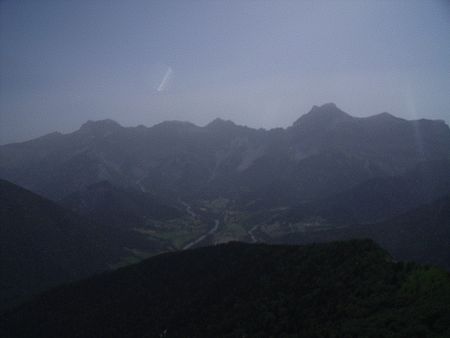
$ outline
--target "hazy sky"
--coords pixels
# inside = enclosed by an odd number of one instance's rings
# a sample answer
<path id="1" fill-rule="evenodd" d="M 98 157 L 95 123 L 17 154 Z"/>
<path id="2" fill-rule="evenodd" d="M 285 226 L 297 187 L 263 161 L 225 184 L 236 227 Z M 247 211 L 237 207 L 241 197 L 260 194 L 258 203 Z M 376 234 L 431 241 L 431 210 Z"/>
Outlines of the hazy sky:
<path id="1" fill-rule="evenodd" d="M 63 1 L 35 1 L 0 1 L 0 143 L 24 140 L 57 130 L 64 132 L 75 130 L 88 119 L 112 118 L 124 125 L 151 125 L 164 120 L 187 120 L 202 125 L 219 116 L 240 124 L 266 128 L 289 125 L 314 105 L 333 102 L 352 115 L 365 116 L 386 111 L 405 118 L 440 118 L 450 122 L 450 6 L 447 0 L 363 1 L 142 1 Z"/>

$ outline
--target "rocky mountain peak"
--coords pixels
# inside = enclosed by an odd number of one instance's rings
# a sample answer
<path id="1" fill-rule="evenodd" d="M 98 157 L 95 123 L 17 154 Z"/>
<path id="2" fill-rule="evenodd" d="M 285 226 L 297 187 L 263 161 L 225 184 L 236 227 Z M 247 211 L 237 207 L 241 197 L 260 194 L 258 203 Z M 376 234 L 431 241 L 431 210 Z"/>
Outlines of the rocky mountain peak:
<path id="1" fill-rule="evenodd" d="M 386 122 L 398 121 L 398 120 L 402 121 L 403 120 L 387 112 L 382 112 L 384 113 L 377 114 L 369 117 L 369 119 L 381 121 Z"/>
<path id="2" fill-rule="evenodd" d="M 340 122 L 352 119 L 352 116 L 339 109 L 334 103 L 327 103 L 321 106 L 313 106 L 311 110 L 306 114 L 302 116 L 296 121 L 294 122 L 293 126 L 297 127 L 298 126 L 315 129 L 322 127 L 326 128 L 334 125 Z"/>
<path id="3" fill-rule="evenodd" d="M 119 123 L 111 119 L 103 119 L 105 120 L 100 120 L 94 121 L 90 120 L 85 123 L 80 127 L 79 132 L 88 133 L 97 133 L 108 134 L 117 130 L 121 129 L 122 127 Z"/>
<path id="4" fill-rule="evenodd" d="M 208 128 L 221 129 L 225 128 L 236 127 L 236 124 L 230 120 L 225 120 L 220 118 L 216 118 L 208 124 L 205 126 Z"/>

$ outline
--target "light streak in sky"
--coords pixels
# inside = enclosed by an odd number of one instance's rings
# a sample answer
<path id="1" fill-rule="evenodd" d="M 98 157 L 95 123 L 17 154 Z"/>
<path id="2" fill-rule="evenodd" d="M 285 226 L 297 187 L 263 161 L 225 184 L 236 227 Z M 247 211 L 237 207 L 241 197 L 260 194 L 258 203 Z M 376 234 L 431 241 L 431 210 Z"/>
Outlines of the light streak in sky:
<path id="1" fill-rule="evenodd" d="M 173 74 L 173 71 L 171 67 L 169 66 L 162 80 L 156 90 L 159 92 L 167 90 L 169 84 Z"/>

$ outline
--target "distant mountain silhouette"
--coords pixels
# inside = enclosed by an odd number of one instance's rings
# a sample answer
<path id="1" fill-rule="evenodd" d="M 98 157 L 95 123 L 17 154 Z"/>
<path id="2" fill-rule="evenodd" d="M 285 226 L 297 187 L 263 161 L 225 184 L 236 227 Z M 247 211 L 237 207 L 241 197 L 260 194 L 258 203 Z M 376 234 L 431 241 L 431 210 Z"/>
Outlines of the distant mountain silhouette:
<path id="1" fill-rule="evenodd" d="M 298 120 L 294 122 L 293 126 L 299 128 L 310 131 L 311 133 L 338 128 L 340 124 L 347 122 L 353 119 L 353 117 L 339 109 L 334 103 L 328 103 L 321 106 L 313 106 L 309 113 L 302 115 Z"/>
<path id="2" fill-rule="evenodd" d="M 76 132 L 69 134 L 53 134 L 26 142 L 0 146 L 0 176 L 53 199 L 57 200 L 88 186 L 105 180 L 123 188 L 143 189 L 166 198 L 181 198 L 189 199 L 225 197 L 244 200 L 243 206 L 250 201 L 255 205 L 284 205 L 334 195 L 370 179 L 400 174 L 415 167 L 421 161 L 450 159 L 450 129 L 444 122 L 427 120 L 408 121 L 394 117 L 386 113 L 366 118 L 355 118 L 342 111 L 333 104 L 326 104 L 320 107 L 316 106 L 287 129 L 258 130 L 236 125 L 232 122 L 218 119 L 203 128 L 187 122 L 169 121 L 147 128 L 142 126 L 125 128 L 110 120 L 87 122 Z"/>
<path id="3" fill-rule="evenodd" d="M 220 118 L 216 118 L 208 124 L 207 123 L 206 128 L 210 129 L 221 130 L 229 129 L 233 129 L 236 127 L 237 127 L 235 123 L 229 120 L 224 120 Z"/>
<path id="4" fill-rule="evenodd" d="M 448 323 L 450 319 L 450 281 L 448 273 L 438 269 L 393 262 L 386 253 L 369 240 L 305 246 L 276 246 L 235 243 L 161 255 L 111 273 L 106 273 L 78 283 L 57 288 L 43 295 L 0 318 L 0 334 L 5 337 L 207 337 L 402 337 L 419 335 L 423 337 L 444 337 L 450 334 Z"/>
<path id="5" fill-rule="evenodd" d="M 94 121 L 90 120 L 83 124 L 80 128 L 78 132 L 81 133 L 89 134 L 90 136 L 105 137 L 121 129 L 122 127 L 120 124 L 113 120 L 109 119 L 104 119 L 106 120 Z"/>

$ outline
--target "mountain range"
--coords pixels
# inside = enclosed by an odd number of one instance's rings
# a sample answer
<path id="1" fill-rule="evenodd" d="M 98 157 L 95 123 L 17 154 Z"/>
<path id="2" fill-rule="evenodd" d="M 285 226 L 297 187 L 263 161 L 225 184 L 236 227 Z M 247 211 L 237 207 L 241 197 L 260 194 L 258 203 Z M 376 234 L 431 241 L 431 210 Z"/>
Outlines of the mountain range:
<path id="1" fill-rule="evenodd" d="M 218 119 L 202 128 L 187 122 L 170 121 L 149 128 L 142 126 L 126 128 L 111 120 L 89 121 L 75 132 L 66 135 L 54 133 L 26 142 L 0 146 L 0 177 L 54 200 L 59 200 L 90 185 L 106 180 L 117 186 L 142 190 L 170 199 L 178 198 L 191 199 L 224 197 L 241 200 L 244 205 L 248 202 L 271 206 L 285 205 L 333 195 L 370 179 L 401 174 L 422 162 L 450 158 L 450 128 L 442 121 L 423 120 L 407 121 L 385 113 L 367 118 L 351 117 L 331 103 L 313 109 L 295 121 L 291 127 L 268 130 L 248 128 Z"/>
<path id="2" fill-rule="evenodd" d="M 312 109 L 287 128 L 253 129 L 218 119 L 202 127 L 187 122 L 169 121 L 150 127 L 123 127 L 113 120 L 87 121 L 79 130 L 68 134 L 54 133 L 25 142 L 0 146 L 1 283 L 2 287 L 0 310 L 10 307 L 54 286 L 133 263 L 160 253 L 234 241 L 300 244 L 357 238 L 371 238 L 389 252 L 394 259 L 437 265 L 450 270 L 449 244 L 450 148 L 450 129 L 443 121 L 423 120 L 407 121 L 386 113 L 364 118 L 353 117 L 330 103 Z"/>

